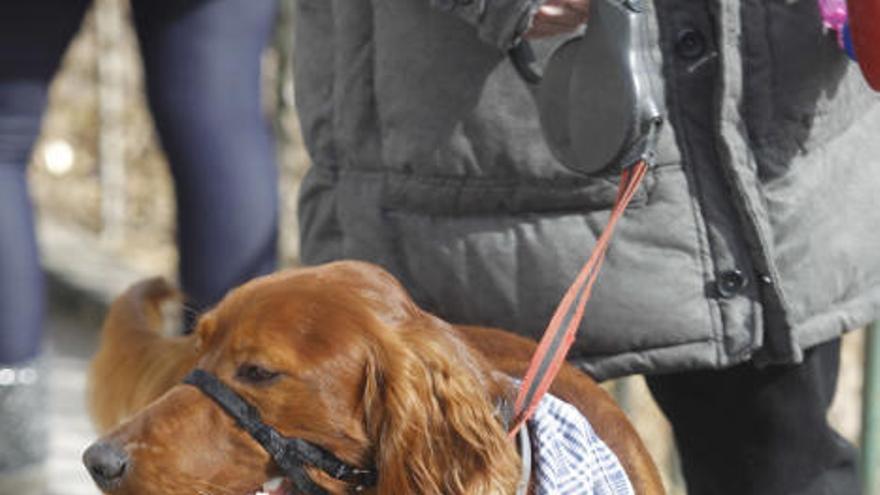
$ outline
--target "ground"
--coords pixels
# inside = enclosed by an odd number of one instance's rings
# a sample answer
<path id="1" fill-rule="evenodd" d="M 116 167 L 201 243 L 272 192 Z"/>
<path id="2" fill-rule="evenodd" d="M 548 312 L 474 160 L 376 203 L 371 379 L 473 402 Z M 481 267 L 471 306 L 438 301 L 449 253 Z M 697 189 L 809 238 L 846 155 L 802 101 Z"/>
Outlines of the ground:
<path id="1" fill-rule="evenodd" d="M 89 358 L 93 351 L 96 333 L 93 329 L 83 325 L 83 319 L 56 310 L 49 323 L 50 395 L 50 457 L 48 467 L 49 477 L 49 495 L 98 495 L 99 493 L 80 460 L 83 450 L 97 437 L 86 414 L 85 401 L 86 370 Z"/>

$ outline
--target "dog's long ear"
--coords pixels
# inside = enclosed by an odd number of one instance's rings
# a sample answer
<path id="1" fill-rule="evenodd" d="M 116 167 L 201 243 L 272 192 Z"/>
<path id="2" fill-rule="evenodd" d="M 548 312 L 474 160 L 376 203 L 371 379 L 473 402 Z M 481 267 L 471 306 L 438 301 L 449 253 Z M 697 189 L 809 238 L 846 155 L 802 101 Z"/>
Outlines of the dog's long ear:
<path id="1" fill-rule="evenodd" d="M 383 345 L 376 363 L 368 364 L 365 400 L 368 433 L 376 446 L 376 462 L 379 473 L 379 494 L 412 494 L 475 495 L 513 493 L 519 473 L 516 451 L 497 416 L 490 390 L 497 389 L 483 360 L 453 333 L 448 325 L 428 315 L 414 327 L 395 332 L 397 337 Z"/>

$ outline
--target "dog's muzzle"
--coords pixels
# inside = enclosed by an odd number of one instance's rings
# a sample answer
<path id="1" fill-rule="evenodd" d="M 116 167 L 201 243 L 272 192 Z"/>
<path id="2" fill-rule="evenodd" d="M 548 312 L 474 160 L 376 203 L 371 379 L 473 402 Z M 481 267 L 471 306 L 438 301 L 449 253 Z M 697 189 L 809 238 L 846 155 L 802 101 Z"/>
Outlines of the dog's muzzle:
<path id="1" fill-rule="evenodd" d="M 195 369 L 182 382 L 196 387 L 215 402 L 261 445 L 287 477 L 299 491 L 307 495 L 327 495 L 327 491 L 314 483 L 305 470 L 306 465 L 317 468 L 333 478 L 353 485 L 353 491 L 357 492 L 376 485 L 378 477 L 375 469 L 362 469 L 345 463 L 324 448 L 299 438 L 284 437 L 273 427 L 264 423 L 258 410 L 214 375 L 204 370 Z"/>

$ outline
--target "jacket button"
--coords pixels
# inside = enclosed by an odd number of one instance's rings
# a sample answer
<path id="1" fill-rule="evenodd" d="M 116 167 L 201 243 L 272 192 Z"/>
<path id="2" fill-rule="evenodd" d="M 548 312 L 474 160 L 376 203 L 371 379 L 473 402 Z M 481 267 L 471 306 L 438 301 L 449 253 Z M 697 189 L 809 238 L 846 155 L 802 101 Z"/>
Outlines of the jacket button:
<path id="1" fill-rule="evenodd" d="M 743 273 L 739 270 L 730 270 L 720 273 L 716 282 L 716 287 L 720 296 L 724 298 L 732 298 L 739 294 L 747 285 L 747 279 Z"/>
<path id="2" fill-rule="evenodd" d="M 688 60 L 696 59 L 702 56 L 706 50 L 706 40 L 704 35 L 698 30 L 691 28 L 685 28 L 678 33 L 675 45 L 675 52 L 682 58 Z"/>

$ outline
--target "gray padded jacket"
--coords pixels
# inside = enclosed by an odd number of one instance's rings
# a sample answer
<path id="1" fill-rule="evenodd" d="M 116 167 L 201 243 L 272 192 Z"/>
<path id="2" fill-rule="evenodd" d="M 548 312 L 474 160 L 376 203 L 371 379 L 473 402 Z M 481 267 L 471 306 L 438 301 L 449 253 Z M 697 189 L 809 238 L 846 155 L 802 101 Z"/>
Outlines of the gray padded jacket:
<path id="1" fill-rule="evenodd" d="M 660 138 L 659 158 L 620 224 L 570 359 L 601 379 L 632 373 L 726 367 L 752 358 L 761 363 L 799 362 L 804 350 L 877 318 L 880 307 L 880 104 L 820 23 L 815 0 L 657 0 L 650 5 L 656 79 L 663 84 L 669 122 Z M 529 20 L 535 0 L 299 0 L 295 61 L 297 101 L 303 132 L 313 163 L 301 189 L 302 260 L 308 265 L 346 257 L 378 262 L 399 277 L 423 307 L 451 321 L 495 325 L 535 337 L 540 336 L 560 298 L 587 257 L 615 199 L 615 175 L 588 176 L 571 171 L 554 159 L 543 139 L 533 98 L 504 55 Z"/>

